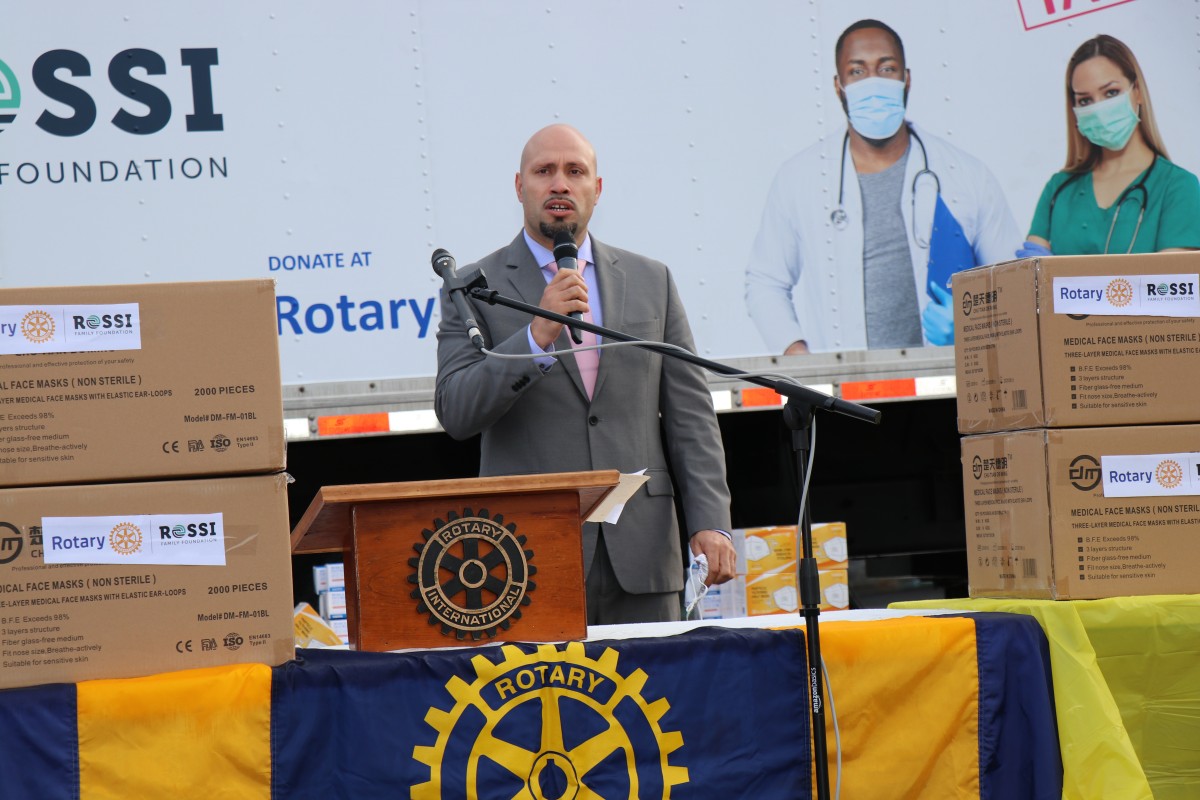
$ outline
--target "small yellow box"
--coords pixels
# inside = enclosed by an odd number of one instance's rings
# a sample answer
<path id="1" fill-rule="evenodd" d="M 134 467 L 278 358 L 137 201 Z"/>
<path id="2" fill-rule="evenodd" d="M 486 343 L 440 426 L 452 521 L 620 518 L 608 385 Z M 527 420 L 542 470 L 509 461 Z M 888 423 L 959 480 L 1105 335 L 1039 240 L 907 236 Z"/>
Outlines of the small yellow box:
<path id="1" fill-rule="evenodd" d="M 819 570 L 819 577 L 821 592 L 821 610 L 831 610 L 848 609 L 849 602 L 848 569 L 843 569 Z"/>
<path id="2" fill-rule="evenodd" d="M 833 570 L 846 570 L 848 561 L 848 553 L 846 527 L 845 522 L 829 522 L 827 523 L 813 523 L 812 528 L 814 556 L 817 562 L 818 571 Z"/>
<path id="3" fill-rule="evenodd" d="M 796 612 L 799 608 L 799 600 L 794 569 L 788 569 L 748 578 L 746 587 L 747 609 L 748 616 L 754 616 L 786 612 Z"/>
<path id="4" fill-rule="evenodd" d="M 746 575 L 757 576 L 776 571 L 796 561 L 796 526 L 776 526 L 746 529 L 743 537 L 746 565 Z"/>

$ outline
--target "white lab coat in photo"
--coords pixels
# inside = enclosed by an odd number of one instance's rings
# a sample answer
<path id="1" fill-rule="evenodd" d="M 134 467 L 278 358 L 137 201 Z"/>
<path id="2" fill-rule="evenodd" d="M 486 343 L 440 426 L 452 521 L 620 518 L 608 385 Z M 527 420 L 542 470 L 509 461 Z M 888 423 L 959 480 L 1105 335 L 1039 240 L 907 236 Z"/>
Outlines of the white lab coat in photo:
<path id="1" fill-rule="evenodd" d="M 781 353 L 795 341 L 805 340 L 812 352 L 867 349 L 864 307 L 862 197 L 849 147 L 841 167 L 844 172 L 843 208 L 847 223 L 840 230 L 830 218 L 838 204 L 839 166 L 845 131 L 827 137 L 783 163 L 772 184 L 746 271 L 746 308 L 771 353 Z M 999 183 L 982 162 L 940 139 L 912 125 L 928 152 L 928 167 L 938 180 L 927 174 L 920 177 L 914 204 L 914 181 L 925 166 L 921 145 L 912 138 L 908 156 L 901 207 L 913 266 L 913 279 L 922 312 L 930 300 L 926 287 L 930 237 L 938 184 L 945 203 L 962 227 L 980 265 L 1013 259 L 1022 239 Z M 913 236 L 914 205 L 919 239 Z"/>

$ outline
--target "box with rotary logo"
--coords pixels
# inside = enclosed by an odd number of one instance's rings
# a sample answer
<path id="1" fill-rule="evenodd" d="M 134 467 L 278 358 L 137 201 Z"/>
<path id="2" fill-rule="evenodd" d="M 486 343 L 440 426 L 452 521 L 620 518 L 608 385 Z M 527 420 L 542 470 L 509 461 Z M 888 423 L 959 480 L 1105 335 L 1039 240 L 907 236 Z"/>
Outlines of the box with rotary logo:
<path id="1" fill-rule="evenodd" d="M 133 677 L 177 670 L 249 662 L 278 665 L 293 657 L 294 643 L 290 545 L 285 474 L 151 482 L 0 489 L 0 688 L 97 679 Z"/>
<path id="2" fill-rule="evenodd" d="M 1200 424 L 1027 430 L 964 437 L 961 441 L 965 508 L 969 590 L 972 597 L 1016 597 L 1062 599 L 1090 599 L 1131 595 L 1200 593 L 1200 574 L 1195 565 L 1200 556 Z"/>
<path id="3" fill-rule="evenodd" d="M 1195 402 L 1195 374 L 1200 368 L 1200 251 L 1141 255 L 1047 257 L 1008 262 L 965 271 L 954 275 L 958 428 L 964 434 L 1019 429 L 1200 422 L 1200 405 Z"/>
<path id="4" fill-rule="evenodd" d="M 285 443 L 273 282 L 266 279 L 162 284 L 0 289 L 0 486 L 28 486 L 272 472 L 283 469 Z"/>

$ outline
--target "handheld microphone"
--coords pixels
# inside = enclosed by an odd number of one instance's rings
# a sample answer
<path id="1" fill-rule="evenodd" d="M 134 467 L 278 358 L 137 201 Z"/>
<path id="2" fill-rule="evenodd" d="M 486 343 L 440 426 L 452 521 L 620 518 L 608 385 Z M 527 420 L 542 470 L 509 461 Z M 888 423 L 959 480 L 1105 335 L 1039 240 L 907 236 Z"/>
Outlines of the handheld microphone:
<path id="1" fill-rule="evenodd" d="M 560 229 L 555 235 L 553 253 L 559 270 L 568 269 L 574 270 L 578 268 L 578 249 L 571 233 L 564 229 Z M 578 328 L 572 326 L 569 330 L 571 337 L 575 344 L 583 344 L 582 335 Z M 574 311 L 567 315 L 574 319 L 581 320 L 582 316 L 580 311 Z"/>
<path id="2" fill-rule="evenodd" d="M 433 270 L 443 279 L 443 284 L 457 311 L 462 318 L 469 338 L 472 343 L 481 352 L 485 346 L 482 334 L 474 317 L 467 299 L 464 295 L 465 289 L 458 277 L 456 270 L 456 262 L 452 255 L 444 249 L 440 248 L 434 251 L 431 258 Z"/>

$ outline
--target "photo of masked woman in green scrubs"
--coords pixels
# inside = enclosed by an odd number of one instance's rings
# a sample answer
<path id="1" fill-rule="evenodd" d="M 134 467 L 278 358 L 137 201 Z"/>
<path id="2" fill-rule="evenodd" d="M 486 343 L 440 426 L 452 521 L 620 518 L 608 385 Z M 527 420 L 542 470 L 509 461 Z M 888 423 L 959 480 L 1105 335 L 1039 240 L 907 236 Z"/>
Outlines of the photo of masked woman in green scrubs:
<path id="1" fill-rule="evenodd" d="M 1071 57 L 1066 76 L 1068 139 L 1066 166 L 1051 178 L 1040 195 L 1027 240 L 1016 256 L 1141 253 L 1200 248 L 1200 182 L 1194 174 L 1171 162 L 1155 121 L 1148 88 L 1135 56 L 1126 45 L 1109 35 L 1099 35 L 1080 46 Z"/>

